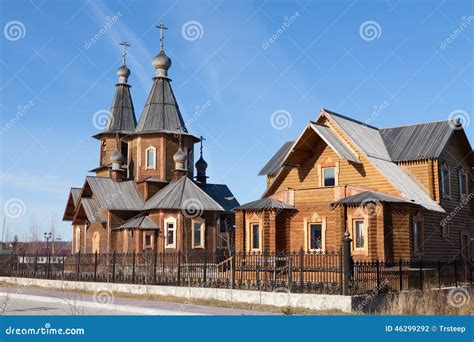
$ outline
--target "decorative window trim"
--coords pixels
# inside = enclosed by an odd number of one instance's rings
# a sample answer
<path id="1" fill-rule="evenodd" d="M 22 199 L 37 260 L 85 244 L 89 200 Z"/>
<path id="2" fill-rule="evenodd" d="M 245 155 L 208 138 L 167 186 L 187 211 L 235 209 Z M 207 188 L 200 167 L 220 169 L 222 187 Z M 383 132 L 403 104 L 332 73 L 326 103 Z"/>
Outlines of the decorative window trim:
<path id="1" fill-rule="evenodd" d="M 205 231 L 206 229 L 205 220 L 200 218 L 196 218 L 191 220 L 191 227 L 192 235 L 191 239 L 193 249 L 204 249 L 205 247 Z M 200 243 L 199 245 L 195 245 L 195 227 L 194 229 L 195 224 L 199 224 L 201 225 L 200 234 Z"/>
<path id="2" fill-rule="evenodd" d="M 417 214 L 413 216 L 410 232 L 411 232 L 412 240 L 411 238 L 412 243 L 411 250 L 415 256 L 422 256 L 424 248 L 423 249 L 424 241 L 424 219 L 421 213 L 419 211 Z M 420 246 L 419 251 L 417 248 L 415 244 L 415 230 L 414 232 L 415 223 L 417 223 L 420 231 L 419 232 L 419 242 Z"/>
<path id="3" fill-rule="evenodd" d="M 165 232 L 164 239 L 165 237 L 165 248 L 169 248 L 169 249 L 173 248 L 175 249 L 176 248 L 177 232 L 177 219 L 173 217 L 169 217 L 164 220 Z M 168 224 L 171 223 L 173 224 L 173 242 L 172 244 L 168 244 Z"/>
<path id="4" fill-rule="evenodd" d="M 248 252 L 252 252 L 261 251 L 263 246 L 263 218 L 260 218 L 257 214 L 253 213 L 254 214 L 251 214 L 248 220 L 246 218 L 246 230 L 245 239 L 246 251 Z M 253 249 L 252 246 L 252 229 L 251 231 L 252 224 L 258 224 L 260 228 L 259 235 L 260 233 L 260 244 L 259 249 Z"/>
<path id="5" fill-rule="evenodd" d="M 154 244 L 153 233 L 151 232 L 143 231 L 143 250 L 149 249 L 153 249 L 154 248 Z M 150 245 L 147 245 L 146 242 L 146 237 L 149 236 L 150 238 Z"/>
<path id="6" fill-rule="evenodd" d="M 326 237 L 327 221 L 327 217 L 320 217 L 316 212 L 310 217 L 304 218 L 303 222 L 304 240 L 304 250 L 308 252 L 309 251 L 317 251 L 324 252 L 326 249 Z M 321 245 L 321 249 L 311 249 L 310 232 L 310 224 L 322 224 L 322 229 L 321 234 L 322 238 Z"/>
<path id="7" fill-rule="evenodd" d="M 81 233 L 80 226 L 75 226 L 75 253 L 81 252 L 80 251 Z"/>
<path id="8" fill-rule="evenodd" d="M 369 218 L 367 214 L 362 214 L 359 212 L 353 215 L 348 215 L 349 230 L 352 238 L 351 247 L 352 253 L 355 255 L 363 255 L 368 256 L 369 246 L 370 242 L 369 233 Z M 365 233 L 364 248 L 356 248 L 356 230 L 355 232 L 356 227 L 355 222 L 357 221 L 362 221 L 363 223 L 364 235 Z"/>
<path id="9" fill-rule="evenodd" d="M 450 199 L 451 197 L 451 172 L 450 167 L 446 163 L 442 163 L 441 168 L 441 187 L 442 197 Z M 448 179 L 446 180 L 444 173 L 446 170 L 448 175 L 447 177 Z"/>
<path id="10" fill-rule="evenodd" d="M 469 192 L 468 186 L 469 182 L 468 179 L 468 175 L 463 168 L 460 168 L 458 173 L 459 183 L 459 189 L 460 199 L 462 200 L 466 197 Z M 462 176 L 466 177 L 465 178 L 465 192 L 463 195 L 462 190 Z"/>
<path id="11" fill-rule="evenodd" d="M 157 151 L 155 147 L 151 146 L 145 150 L 145 169 L 156 169 L 157 161 L 157 155 L 156 151 Z M 149 166 L 148 159 L 148 153 L 149 151 L 153 151 L 154 155 L 154 161 L 153 166 Z"/>

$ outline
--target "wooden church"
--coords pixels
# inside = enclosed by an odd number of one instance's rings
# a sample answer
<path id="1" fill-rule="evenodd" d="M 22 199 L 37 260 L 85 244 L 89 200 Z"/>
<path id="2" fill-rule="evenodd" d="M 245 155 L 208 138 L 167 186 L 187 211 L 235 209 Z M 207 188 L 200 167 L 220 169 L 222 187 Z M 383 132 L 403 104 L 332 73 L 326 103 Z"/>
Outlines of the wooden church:
<path id="1" fill-rule="evenodd" d="M 124 44 L 123 63 L 117 70 L 118 81 L 107 122 L 102 132 L 94 136 L 100 144 L 100 165 L 92 170 L 96 176 L 88 176 L 81 188 L 71 188 L 63 219 L 72 222 L 72 251 L 81 253 L 140 252 L 146 250 L 156 250 L 160 253 L 195 250 L 213 252 L 229 247 L 232 242 L 234 219 L 232 209 L 240 204 L 226 185 L 210 183 L 206 174 L 207 164 L 202 155 L 202 138 L 189 133 L 180 111 L 168 74 L 172 61 L 165 53 L 163 45 L 163 28 L 161 24 L 161 49 L 151 63 L 156 71 L 150 93 L 137 124 L 128 80 L 130 72 L 125 60 L 126 53 Z M 194 165 L 194 145 L 201 142 L 200 157 Z"/>

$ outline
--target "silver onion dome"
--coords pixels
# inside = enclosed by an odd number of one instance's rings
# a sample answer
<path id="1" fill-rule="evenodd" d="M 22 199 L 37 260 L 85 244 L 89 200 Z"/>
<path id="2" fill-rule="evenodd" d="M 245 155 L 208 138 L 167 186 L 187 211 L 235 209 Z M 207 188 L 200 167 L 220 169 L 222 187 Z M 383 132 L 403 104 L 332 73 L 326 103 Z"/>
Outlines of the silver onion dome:
<path id="1" fill-rule="evenodd" d="M 156 76 L 160 76 L 165 77 L 167 76 L 167 70 L 171 67 L 172 63 L 171 59 L 169 58 L 163 50 L 159 50 L 161 51 L 155 57 L 152 62 L 153 67 L 157 70 L 156 72 Z"/>
<path id="2" fill-rule="evenodd" d="M 131 73 L 129 68 L 124 64 L 117 69 L 117 75 L 119 78 L 119 83 L 127 83 L 127 80 Z"/>
<path id="3" fill-rule="evenodd" d="M 176 162 L 186 162 L 187 160 L 187 156 L 181 148 L 179 148 L 175 154 L 173 156 L 173 160 Z"/>
<path id="4" fill-rule="evenodd" d="M 123 154 L 118 150 L 116 150 L 111 154 L 110 159 L 111 163 L 113 163 L 122 164 L 125 160 L 125 158 Z"/>

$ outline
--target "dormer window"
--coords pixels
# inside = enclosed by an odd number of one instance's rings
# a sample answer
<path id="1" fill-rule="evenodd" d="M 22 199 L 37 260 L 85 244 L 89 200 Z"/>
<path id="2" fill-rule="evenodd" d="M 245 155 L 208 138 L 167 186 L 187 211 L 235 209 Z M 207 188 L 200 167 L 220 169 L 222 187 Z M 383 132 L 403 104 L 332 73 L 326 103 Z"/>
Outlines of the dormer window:
<path id="1" fill-rule="evenodd" d="M 467 196 L 468 190 L 468 178 L 466 172 L 463 170 L 465 169 L 460 169 L 459 172 L 459 183 L 460 199 L 462 200 Z"/>
<path id="2" fill-rule="evenodd" d="M 323 183 L 322 181 L 324 187 L 335 186 L 335 167 L 323 167 L 322 169 L 323 179 Z"/>
<path id="3" fill-rule="evenodd" d="M 151 147 L 147 148 L 145 153 L 146 155 L 146 169 L 156 169 L 156 148 L 154 147 Z"/>
<path id="4" fill-rule="evenodd" d="M 445 198 L 450 198 L 451 196 L 451 192 L 450 177 L 451 179 L 449 166 L 445 163 L 441 165 L 441 183 L 442 197 Z"/>

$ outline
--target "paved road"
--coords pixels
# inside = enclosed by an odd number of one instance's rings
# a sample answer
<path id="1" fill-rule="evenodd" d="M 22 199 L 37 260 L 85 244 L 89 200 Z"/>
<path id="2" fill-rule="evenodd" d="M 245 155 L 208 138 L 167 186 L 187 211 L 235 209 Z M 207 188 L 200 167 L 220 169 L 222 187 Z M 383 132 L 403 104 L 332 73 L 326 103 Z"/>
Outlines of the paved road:
<path id="1" fill-rule="evenodd" d="M 266 315 L 271 313 L 267 312 L 215 307 L 137 299 L 116 297 L 110 292 L 99 292 L 93 295 L 81 294 L 72 292 L 60 291 L 52 291 L 39 289 L 19 288 L 8 288 L 0 287 L 0 313 L 7 315 Z"/>

